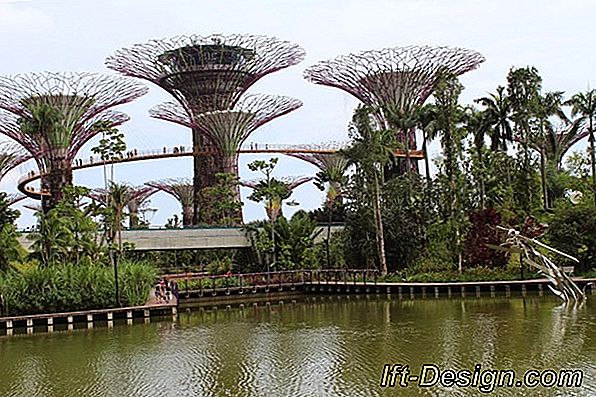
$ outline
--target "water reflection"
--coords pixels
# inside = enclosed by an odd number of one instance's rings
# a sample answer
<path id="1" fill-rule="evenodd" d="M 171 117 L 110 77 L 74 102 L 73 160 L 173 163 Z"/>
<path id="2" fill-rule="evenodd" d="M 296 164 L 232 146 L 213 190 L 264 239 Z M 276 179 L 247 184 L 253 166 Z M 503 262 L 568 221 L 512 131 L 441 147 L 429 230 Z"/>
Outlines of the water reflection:
<path id="1" fill-rule="evenodd" d="M 434 363 L 443 369 L 473 369 L 475 364 L 481 364 L 482 368 L 513 369 L 521 373 L 530 368 L 544 369 L 579 368 L 585 371 L 582 389 L 498 389 L 494 395 L 565 395 L 596 396 L 596 346 L 595 342 L 596 307 L 592 301 L 580 306 L 563 306 L 546 297 L 528 297 L 524 299 L 489 298 L 404 300 L 381 298 L 331 298 L 324 297 L 291 304 L 200 311 L 181 314 L 177 323 L 156 323 L 42 335 L 0 338 L 0 396 L 351 396 L 455 396 L 478 395 L 478 389 L 440 388 L 420 389 L 413 384 L 400 390 L 379 387 L 384 363 L 406 363 L 416 373 L 424 363 Z"/>

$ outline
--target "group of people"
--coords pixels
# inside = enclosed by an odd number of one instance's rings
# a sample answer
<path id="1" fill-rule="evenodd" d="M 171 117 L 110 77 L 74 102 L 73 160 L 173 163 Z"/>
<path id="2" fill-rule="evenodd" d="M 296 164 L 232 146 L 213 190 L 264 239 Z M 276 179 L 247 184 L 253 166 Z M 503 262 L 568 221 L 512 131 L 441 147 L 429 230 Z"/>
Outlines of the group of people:
<path id="1" fill-rule="evenodd" d="M 155 286 L 155 298 L 158 303 L 169 303 L 173 296 L 178 300 L 179 292 L 177 283 L 173 279 L 172 281 L 165 279 L 158 280 Z"/>

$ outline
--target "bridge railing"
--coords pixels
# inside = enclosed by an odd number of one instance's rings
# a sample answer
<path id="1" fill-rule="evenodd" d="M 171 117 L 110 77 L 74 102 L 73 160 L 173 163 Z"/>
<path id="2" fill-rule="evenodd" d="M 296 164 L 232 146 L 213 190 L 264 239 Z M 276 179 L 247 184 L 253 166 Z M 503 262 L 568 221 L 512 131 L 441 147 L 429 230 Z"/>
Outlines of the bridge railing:
<path id="1" fill-rule="evenodd" d="M 170 280 L 175 280 L 179 285 L 179 291 L 188 295 L 192 293 L 197 293 L 202 296 L 210 291 L 214 293 L 222 291 L 228 294 L 234 290 L 238 291 L 264 289 L 267 293 L 270 288 L 288 287 L 292 289 L 300 285 L 342 285 L 362 283 L 364 285 L 377 285 L 378 273 L 377 269 L 300 269 L 283 271 L 248 273 L 231 273 L 216 275 L 212 275 L 201 272 L 194 272 L 170 274 L 166 274 L 161 277 Z"/>

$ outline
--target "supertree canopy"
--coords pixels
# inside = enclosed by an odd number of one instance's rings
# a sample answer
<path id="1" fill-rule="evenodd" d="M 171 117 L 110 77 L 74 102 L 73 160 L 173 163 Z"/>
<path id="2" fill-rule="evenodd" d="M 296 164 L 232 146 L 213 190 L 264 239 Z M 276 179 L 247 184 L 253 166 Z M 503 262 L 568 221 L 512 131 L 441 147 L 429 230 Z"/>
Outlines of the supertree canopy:
<path id="1" fill-rule="evenodd" d="M 226 35 L 215 34 L 206 36 L 193 35 L 154 40 L 116 51 L 114 55 L 107 58 L 106 63 L 108 67 L 126 75 L 151 81 L 172 94 L 186 109 L 191 115 L 216 110 L 224 110 L 232 108 L 246 90 L 265 75 L 299 63 L 305 56 L 304 50 L 296 44 L 270 37 L 249 35 Z"/>
<path id="2" fill-rule="evenodd" d="M 126 188 L 126 193 L 124 196 L 124 206 L 128 208 L 129 220 L 129 228 L 137 228 L 139 225 L 139 220 L 138 215 L 139 209 L 148 198 L 159 190 L 158 189 L 150 186 L 136 186 L 122 185 Z M 105 188 L 97 188 L 90 191 L 85 195 L 101 205 L 106 207 L 110 194 L 110 189 L 106 190 Z"/>
<path id="3" fill-rule="evenodd" d="M 84 73 L 50 73 L 46 72 L 10 77 L 0 77 L 0 110 L 0 133 L 4 134 L 21 144 L 35 159 L 42 175 L 42 188 L 46 193 L 42 202 L 45 212 L 53 207 L 62 197 L 62 187 L 72 183 L 72 174 L 71 163 L 82 146 L 103 129 L 118 126 L 129 119 L 125 114 L 110 110 L 112 107 L 129 102 L 145 94 L 148 90 L 140 84 L 121 77 Z"/>
<path id="4" fill-rule="evenodd" d="M 242 144 L 252 132 L 264 124 L 276 118 L 286 114 L 302 106 L 302 101 L 293 98 L 273 95 L 256 94 L 258 95 L 245 95 L 231 110 L 218 110 L 202 113 L 197 115 L 191 120 L 178 103 L 169 102 L 158 106 L 149 111 L 153 117 L 173 122 L 199 130 L 206 135 L 216 144 L 221 158 L 223 172 L 237 174 L 238 170 L 238 156 L 237 152 Z"/>
<path id="5" fill-rule="evenodd" d="M 178 122 L 169 118 L 168 114 L 172 109 L 176 115 L 187 113 L 184 118 L 193 132 L 194 174 L 194 223 L 210 220 L 200 219 L 199 204 L 201 190 L 216 183 L 215 173 L 222 172 L 222 154 L 227 149 L 220 147 L 217 137 L 218 133 L 203 125 L 204 120 L 207 124 L 217 123 L 221 128 L 221 121 L 212 119 L 225 119 L 224 125 L 228 125 L 235 120 L 241 124 L 240 130 L 246 128 L 247 118 L 238 113 L 234 116 L 218 117 L 202 115 L 220 111 L 238 110 L 236 106 L 245 92 L 257 81 L 266 75 L 298 63 L 305 57 L 305 51 L 296 44 L 264 36 L 215 34 L 206 36 L 192 35 L 152 41 L 119 50 L 105 61 L 108 67 L 126 75 L 151 81 L 171 94 L 183 108 L 173 110 L 170 104 L 157 108 L 153 113 L 156 117 Z"/>
<path id="6" fill-rule="evenodd" d="M 306 153 L 290 153 L 288 155 L 305 161 L 321 169 L 318 174 L 320 181 L 329 183 L 326 196 L 327 196 L 327 205 L 332 205 L 341 195 L 342 185 L 344 182 L 344 177 L 348 164 L 348 160 L 340 152 L 326 153 L 322 152 L 316 153 Z M 328 144 L 308 145 L 312 148 L 337 148 L 342 144 L 332 143 Z"/>
<path id="7" fill-rule="evenodd" d="M 276 198 L 272 200 L 266 201 L 266 212 L 269 218 L 274 221 L 279 217 L 283 215 L 283 201 L 288 199 L 296 188 L 308 182 L 312 181 L 314 177 L 305 176 L 299 177 L 293 177 L 289 176 L 280 179 L 274 178 L 268 184 L 266 180 L 262 179 L 241 181 L 240 185 L 251 188 L 257 191 L 260 189 L 274 189 L 277 193 Z M 260 198 L 260 195 L 255 196 Z"/>
<path id="8" fill-rule="evenodd" d="M 339 88 L 349 93 L 376 111 L 377 120 L 382 127 L 396 129 L 398 140 L 405 144 L 407 150 L 416 148 L 416 140 L 411 121 L 417 108 L 423 104 L 432 93 L 439 79 L 445 75 L 457 76 L 476 68 L 486 59 L 476 51 L 458 48 L 423 46 L 407 46 L 362 52 L 339 57 L 335 59 L 320 62 L 305 70 L 305 78 L 314 83 Z M 409 138 L 405 139 L 406 134 Z"/>
<path id="9" fill-rule="evenodd" d="M 152 187 L 165 192 L 175 197 L 181 205 L 182 209 L 182 214 L 183 226 L 188 226 L 192 225 L 193 218 L 194 198 L 194 188 L 192 183 L 189 179 L 181 178 L 179 179 L 166 179 L 166 180 L 150 182 L 146 183 L 147 186 Z"/>
<path id="10" fill-rule="evenodd" d="M 0 143 L 0 181 L 13 169 L 19 165 L 32 158 L 23 148 L 16 144 L 8 143 L 9 142 Z"/>

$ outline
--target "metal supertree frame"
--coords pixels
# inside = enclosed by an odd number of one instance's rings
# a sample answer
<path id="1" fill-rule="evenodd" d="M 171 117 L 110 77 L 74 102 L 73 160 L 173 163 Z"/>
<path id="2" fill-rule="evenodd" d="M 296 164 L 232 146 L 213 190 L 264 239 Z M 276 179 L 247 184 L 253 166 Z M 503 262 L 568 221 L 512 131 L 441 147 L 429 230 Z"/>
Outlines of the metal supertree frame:
<path id="1" fill-rule="evenodd" d="M 251 133 L 264 124 L 276 118 L 292 112 L 302 106 L 301 100 L 283 96 L 261 94 L 245 95 L 231 110 L 218 110 L 202 113 L 190 119 L 180 104 L 169 102 L 157 106 L 150 110 L 151 117 L 169 121 L 199 130 L 210 138 L 217 146 L 222 157 L 222 171 L 227 173 L 238 174 L 238 150 Z"/>
<path id="2" fill-rule="evenodd" d="M 41 172 L 47 175 L 42 179 L 42 187 L 49 192 L 42 202 L 45 211 L 50 210 L 62 196 L 62 187 L 72 183 L 71 162 L 84 144 L 101 131 L 98 127 L 115 127 L 128 120 L 128 116 L 111 108 L 134 100 L 147 92 L 147 88 L 138 83 L 125 78 L 91 73 L 63 73 L 42 72 L 0 78 L 0 119 L 0 132 L 19 143 L 34 157 Z"/>
<path id="3" fill-rule="evenodd" d="M 182 35 L 148 42 L 121 49 L 106 59 L 106 65 L 110 68 L 126 75 L 151 81 L 169 92 L 187 111 L 189 116 L 215 110 L 226 110 L 232 108 L 248 88 L 265 75 L 299 63 L 305 56 L 304 50 L 295 44 L 272 37 L 234 34 L 230 35 L 213 34 L 205 36 L 195 35 Z"/>
<path id="4" fill-rule="evenodd" d="M 327 205 L 332 205 L 341 195 L 343 181 L 345 172 L 348 167 L 348 160 L 339 152 L 333 153 L 288 153 L 288 156 L 297 158 L 313 165 L 319 169 L 329 184 L 326 195 Z M 330 142 L 328 143 L 307 145 L 309 149 L 332 149 L 339 150 L 347 146 L 345 143 L 337 142 Z"/>
<path id="5" fill-rule="evenodd" d="M 303 60 L 306 52 L 298 45 L 272 37 L 249 35 L 227 35 L 216 34 L 205 36 L 196 35 L 180 36 L 152 41 L 119 50 L 113 55 L 107 58 L 106 65 L 110 68 L 126 75 L 151 81 L 171 94 L 182 107 L 193 131 L 194 175 L 194 224 L 200 220 L 199 205 L 201 189 L 216 183 L 215 173 L 222 172 L 222 160 L 219 153 L 222 149 L 203 128 L 194 127 L 202 124 L 197 120 L 201 114 L 218 111 L 228 111 L 233 109 L 247 90 L 263 76 L 296 64 Z M 155 111 L 163 116 L 158 118 L 168 119 L 168 105 Z"/>
<path id="6" fill-rule="evenodd" d="M 132 228 L 138 227 L 138 211 L 141 205 L 152 195 L 158 191 L 158 189 L 150 186 L 127 186 L 126 202 L 125 205 L 128 209 L 129 217 L 129 227 Z M 110 192 L 104 188 L 96 188 L 89 191 L 86 195 L 88 197 L 105 207 L 107 204 L 108 197 Z"/>
<path id="7" fill-rule="evenodd" d="M 182 216 L 183 226 L 192 226 L 194 205 L 194 187 L 192 181 L 186 178 L 180 178 L 178 179 L 168 179 L 157 181 L 147 182 L 145 185 L 158 189 L 175 197 L 181 205 L 182 209 Z"/>
<path id="8" fill-rule="evenodd" d="M 32 158 L 20 145 L 12 143 L 6 142 L 2 142 L 0 145 L 0 181 L 13 169 L 19 165 L 27 161 Z"/>
<path id="9" fill-rule="evenodd" d="M 415 110 L 425 102 L 432 93 L 439 79 L 445 74 L 457 76 L 478 67 L 486 59 L 479 53 L 472 50 L 451 47 L 417 46 L 413 45 L 367 51 L 341 56 L 331 60 L 322 61 L 306 69 L 304 75 L 306 79 L 314 83 L 338 88 L 349 93 L 374 110 L 376 119 L 381 127 L 395 129 L 398 140 L 406 145 L 406 150 L 416 149 L 416 136 L 412 127 L 404 127 L 404 120 L 412 117 Z"/>
<path id="10" fill-rule="evenodd" d="M 283 215 L 283 201 L 289 198 L 293 192 L 293 190 L 302 185 L 313 180 L 315 178 L 311 176 L 288 176 L 280 178 L 274 178 L 274 183 L 283 184 L 287 190 L 285 195 L 275 200 L 270 200 L 265 203 L 265 209 L 267 214 L 270 219 L 274 220 Z M 239 185 L 253 189 L 257 189 L 263 187 L 268 187 L 266 179 L 255 179 L 253 180 L 245 180 L 239 182 Z"/>
<path id="11" fill-rule="evenodd" d="M 12 205 L 13 205 L 27 198 L 27 196 L 23 194 L 17 193 L 7 194 L 7 202 L 9 206 Z"/>

